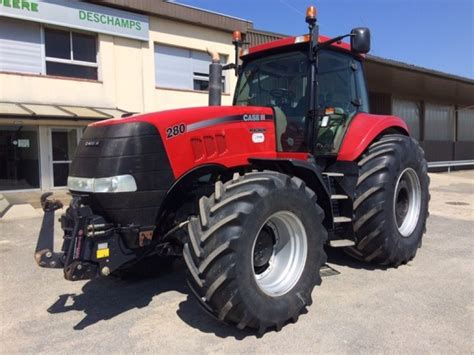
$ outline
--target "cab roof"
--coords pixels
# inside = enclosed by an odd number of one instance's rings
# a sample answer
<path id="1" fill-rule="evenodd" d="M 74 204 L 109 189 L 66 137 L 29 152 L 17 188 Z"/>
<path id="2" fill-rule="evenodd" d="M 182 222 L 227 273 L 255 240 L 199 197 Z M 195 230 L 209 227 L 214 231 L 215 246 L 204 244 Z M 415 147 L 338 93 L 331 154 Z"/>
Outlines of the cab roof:
<path id="1" fill-rule="evenodd" d="M 303 43 L 309 42 L 311 36 L 307 35 L 303 35 L 301 36 L 296 36 L 288 37 L 273 41 L 262 44 L 256 46 L 250 47 L 241 51 L 241 58 L 244 59 L 248 56 L 252 56 L 256 54 L 260 54 L 266 51 L 274 50 L 274 49 L 287 47 L 298 44 Z M 350 44 L 345 42 L 338 42 L 331 45 L 331 46 L 349 53 L 352 53 Z M 321 43 L 326 42 L 332 38 L 325 36 L 318 36 L 318 42 Z M 366 56 L 360 55 L 359 54 L 358 56 L 362 58 Z"/>

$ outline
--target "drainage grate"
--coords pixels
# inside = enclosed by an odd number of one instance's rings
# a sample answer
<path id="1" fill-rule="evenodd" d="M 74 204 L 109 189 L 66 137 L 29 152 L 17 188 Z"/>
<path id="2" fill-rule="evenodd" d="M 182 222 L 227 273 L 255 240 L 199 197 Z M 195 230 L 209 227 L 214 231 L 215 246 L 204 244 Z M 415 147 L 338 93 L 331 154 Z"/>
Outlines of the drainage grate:
<path id="1" fill-rule="evenodd" d="M 468 206 L 469 204 L 469 203 L 457 201 L 449 201 L 445 203 L 449 205 L 462 206 Z"/>

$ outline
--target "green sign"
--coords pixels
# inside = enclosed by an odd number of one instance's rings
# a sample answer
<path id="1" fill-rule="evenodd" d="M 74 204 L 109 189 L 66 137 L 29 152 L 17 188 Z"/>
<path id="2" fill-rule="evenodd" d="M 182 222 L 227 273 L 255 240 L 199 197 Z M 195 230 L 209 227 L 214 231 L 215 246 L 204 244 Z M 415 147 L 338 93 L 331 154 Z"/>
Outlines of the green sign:
<path id="1" fill-rule="evenodd" d="M 88 11 L 79 10 L 79 16 L 80 20 L 85 20 L 90 22 L 97 23 L 105 24 L 117 27 L 125 28 L 134 29 L 141 31 L 142 27 L 141 22 L 124 18 L 117 17 L 109 15 Z"/>
<path id="2" fill-rule="evenodd" d="M 34 12 L 38 12 L 38 3 L 33 1 L 15 0 L 0 0 L 0 5 L 6 7 L 8 7 L 16 9 L 20 9 L 26 11 Z"/>
<path id="3" fill-rule="evenodd" d="M 149 21 L 148 17 L 143 15 L 98 5 L 75 0 L 0 0 L 0 17 L 3 16 L 61 26 L 68 28 L 77 29 L 108 34 L 115 36 L 130 38 L 147 41 L 149 37 Z"/>

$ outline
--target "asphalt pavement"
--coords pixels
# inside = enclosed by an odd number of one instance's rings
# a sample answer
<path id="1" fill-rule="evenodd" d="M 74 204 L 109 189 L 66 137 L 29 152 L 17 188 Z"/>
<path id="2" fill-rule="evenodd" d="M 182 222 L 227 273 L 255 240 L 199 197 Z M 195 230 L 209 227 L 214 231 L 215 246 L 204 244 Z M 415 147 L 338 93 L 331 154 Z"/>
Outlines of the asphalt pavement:
<path id="1" fill-rule="evenodd" d="M 145 264 L 140 271 L 125 278 L 102 278 L 89 281 L 71 282 L 63 280 L 62 270 L 39 269 L 34 262 L 33 253 L 41 221 L 40 217 L 0 220 L 0 353 L 167 353 L 370 353 L 474 353 L 474 171 L 446 174 L 432 174 L 430 216 L 422 247 L 413 261 L 396 269 L 383 269 L 355 261 L 338 250 L 330 250 L 328 265 L 336 271 L 323 278 L 323 283 L 313 291 L 314 303 L 296 324 L 289 324 L 279 332 L 270 332 L 259 338 L 249 331 L 242 331 L 220 324 L 201 310 L 185 285 L 183 264 L 178 262 L 170 267 L 156 263 Z"/>

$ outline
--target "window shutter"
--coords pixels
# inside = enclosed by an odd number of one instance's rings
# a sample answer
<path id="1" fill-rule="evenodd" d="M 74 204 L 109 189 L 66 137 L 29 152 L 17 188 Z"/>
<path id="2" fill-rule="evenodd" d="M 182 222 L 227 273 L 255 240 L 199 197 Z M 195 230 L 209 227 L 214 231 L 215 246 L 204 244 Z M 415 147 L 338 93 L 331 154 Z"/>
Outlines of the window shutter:
<path id="1" fill-rule="evenodd" d="M 193 88 L 192 63 L 190 56 L 190 50 L 179 48 L 160 45 L 155 45 L 155 80 L 156 86 L 191 90 Z"/>
<path id="2" fill-rule="evenodd" d="M 209 74 L 209 66 L 211 63 L 211 58 L 207 53 L 201 52 L 193 51 L 191 52 L 192 56 L 193 68 L 193 72 L 196 73 Z"/>
<path id="3" fill-rule="evenodd" d="M 22 21 L 2 17 L 0 23 L 0 71 L 5 71 L 31 73 L 42 74 L 42 61 L 41 44 L 40 25 L 32 22 Z"/>

